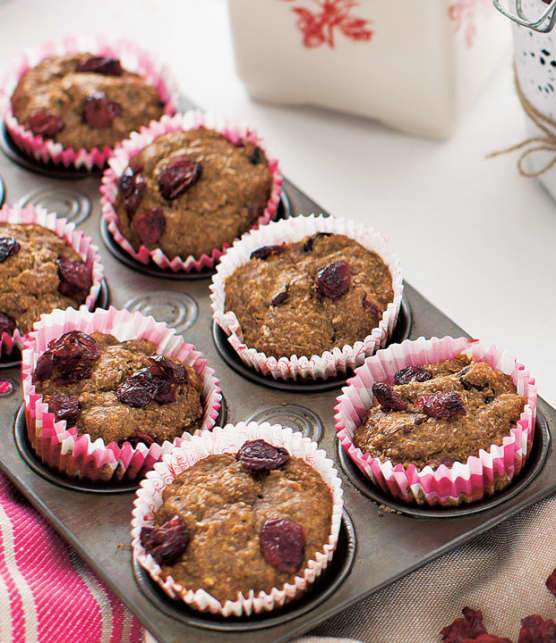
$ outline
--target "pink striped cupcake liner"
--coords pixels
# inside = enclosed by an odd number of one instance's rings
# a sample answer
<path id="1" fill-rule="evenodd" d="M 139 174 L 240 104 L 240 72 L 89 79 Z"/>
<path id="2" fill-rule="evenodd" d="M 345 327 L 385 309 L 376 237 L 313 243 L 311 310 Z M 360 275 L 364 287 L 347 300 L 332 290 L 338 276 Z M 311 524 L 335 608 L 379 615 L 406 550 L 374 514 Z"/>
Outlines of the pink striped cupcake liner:
<path id="1" fill-rule="evenodd" d="M 101 199 L 103 217 L 113 238 L 121 248 L 139 262 L 146 264 L 151 260 L 161 268 L 177 272 L 181 271 L 190 272 L 213 268 L 230 244 L 226 243 L 220 248 L 214 248 L 210 255 L 204 254 L 199 257 L 189 256 L 185 258 L 180 257 L 168 258 L 160 248 L 149 251 L 146 246 L 141 246 L 139 252 L 135 250 L 119 229 L 119 220 L 114 206 L 118 195 L 118 180 L 132 157 L 160 136 L 172 132 L 198 129 L 202 127 L 216 130 L 234 143 L 242 139 L 254 144 L 266 152 L 264 143 L 253 129 L 243 126 L 235 125 L 217 116 L 194 110 L 172 117 L 164 116 L 159 121 L 153 122 L 146 128 L 141 128 L 139 133 L 135 132 L 117 147 L 102 178 Z M 275 218 L 281 196 L 283 180 L 277 160 L 269 158 L 269 168 L 273 177 L 271 195 L 263 213 L 258 219 L 254 229 L 264 225 Z"/>
<path id="2" fill-rule="evenodd" d="M 111 307 L 107 310 L 100 309 L 92 313 L 82 309 L 58 309 L 47 315 L 43 315 L 32 331 L 24 339 L 22 358 L 22 387 L 29 440 L 35 452 L 45 464 L 71 477 L 103 482 L 136 479 L 152 468 L 157 461 L 172 448 L 172 443 L 166 441 L 161 445 L 154 443 L 149 447 L 140 442 L 135 448 L 127 441 L 121 447 L 114 443 L 107 444 L 100 438 L 93 442 L 88 434 L 78 435 L 77 427 L 68 427 L 65 420 L 57 421 L 40 394 L 36 393 L 32 378 L 38 358 L 46 349 L 50 341 L 71 330 L 77 330 L 90 334 L 96 332 L 112 334 L 121 341 L 140 338 L 148 339 L 155 344 L 157 353 L 177 359 L 184 364 L 194 368 L 203 380 L 204 413 L 201 430 L 210 430 L 214 427 L 222 406 L 222 394 L 213 370 L 208 366 L 207 361 L 192 345 L 187 343 L 165 324 L 140 314 Z M 178 444 L 179 438 L 173 441 Z"/>
<path id="3" fill-rule="evenodd" d="M 92 284 L 90 291 L 83 306 L 89 310 L 93 309 L 98 297 L 104 275 L 103 265 L 97 246 L 92 243 L 92 239 L 88 237 L 72 223 L 68 223 L 66 219 L 57 217 L 55 213 L 49 213 L 44 208 L 30 206 L 23 208 L 16 206 L 11 207 L 4 205 L 0 210 L 0 223 L 25 224 L 38 224 L 54 232 L 68 243 L 72 248 L 78 252 L 91 270 Z M 17 328 L 13 334 L 3 333 L 0 338 L 0 356 L 5 355 L 9 356 L 12 352 L 14 347 L 21 348 L 22 344 L 22 336 Z"/>
<path id="4" fill-rule="evenodd" d="M 331 461 L 324 450 L 318 449 L 318 445 L 300 433 L 276 424 L 249 422 L 241 422 L 235 425 L 230 424 L 193 436 L 185 436 L 176 447 L 163 457 L 147 475 L 137 491 L 132 513 L 131 532 L 133 556 L 167 595 L 174 599 L 181 600 L 193 609 L 223 616 L 239 616 L 270 611 L 280 607 L 304 593 L 326 568 L 331 560 L 337 545 L 343 507 L 343 493 L 340 479 Z M 293 456 L 301 458 L 318 472 L 331 491 L 333 500 L 330 535 L 323 547 L 291 583 L 287 583 L 268 592 L 261 591 L 257 595 L 252 590 L 245 596 L 240 592 L 236 600 L 222 603 L 204 590 L 192 590 L 179 584 L 170 576 L 164 580 L 161 575 L 162 569 L 141 545 L 140 534 L 143 527 L 153 525 L 155 512 L 162 504 L 162 492 L 178 475 L 194 464 L 210 455 L 229 452 L 237 452 L 246 440 L 262 439 L 276 446 L 283 447 Z"/>
<path id="5" fill-rule="evenodd" d="M 47 56 L 68 54 L 82 52 L 90 52 L 97 55 L 116 57 L 120 59 L 124 68 L 141 75 L 152 85 L 157 88 L 161 101 L 165 102 L 164 112 L 171 115 L 175 113 L 178 93 L 176 84 L 170 76 L 169 69 L 156 63 L 150 54 L 131 41 L 123 39 L 112 42 L 107 40 L 104 36 L 69 35 L 58 41 L 48 41 L 31 50 L 25 52 L 11 65 L 10 69 L 0 81 L 0 102 L 5 103 L 3 108 L 5 124 L 15 144 L 27 154 L 40 162 L 60 164 L 66 167 L 84 168 L 90 171 L 95 167 L 103 169 L 114 150 L 106 145 L 103 149 L 93 148 L 92 150 L 67 148 L 51 139 L 45 139 L 35 135 L 16 119 L 12 111 L 10 99 L 21 76 L 30 68 L 36 65 Z"/>
<path id="6" fill-rule="evenodd" d="M 227 251 L 218 266 L 210 287 L 213 318 L 227 335 L 230 344 L 245 364 L 264 375 L 271 375 L 274 379 L 321 378 L 331 378 L 363 363 L 364 359 L 386 343 L 396 325 L 400 309 L 403 291 L 403 278 L 399 260 L 391 250 L 385 237 L 369 226 L 360 224 L 348 219 L 313 215 L 301 216 L 271 223 L 255 231 L 248 232 Z M 233 311 L 225 312 L 225 281 L 241 265 L 249 261 L 251 252 L 263 246 L 276 245 L 298 241 L 317 232 L 326 232 L 345 235 L 357 241 L 364 247 L 377 253 L 389 268 L 392 276 L 394 299 L 387 307 L 379 324 L 369 335 L 350 346 L 336 347 L 319 355 L 307 356 L 283 356 L 277 359 L 244 344 L 240 322 Z"/>
<path id="7" fill-rule="evenodd" d="M 534 434 L 537 392 L 535 382 L 523 365 L 510 353 L 493 345 L 489 346 L 476 340 L 448 337 L 427 339 L 421 338 L 413 341 L 408 340 L 380 351 L 366 360 L 344 387 L 335 407 L 335 422 L 338 439 L 344 449 L 365 476 L 386 493 L 405 502 L 448 507 L 475 502 L 492 495 L 506 487 L 521 471 L 530 453 Z M 501 445 L 492 444 L 488 450 L 480 450 L 478 455 L 469 456 L 465 462 L 456 462 L 450 466 L 442 465 L 434 469 L 428 465 L 419 471 L 414 464 L 407 467 L 363 453 L 353 442 L 354 431 L 364 420 L 373 401 L 372 386 L 375 382 L 392 383 L 395 372 L 405 367 L 435 363 L 452 358 L 463 352 L 477 361 L 482 361 L 511 376 L 519 394 L 527 397 L 527 402 L 517 424 L 503 440 Z"/>

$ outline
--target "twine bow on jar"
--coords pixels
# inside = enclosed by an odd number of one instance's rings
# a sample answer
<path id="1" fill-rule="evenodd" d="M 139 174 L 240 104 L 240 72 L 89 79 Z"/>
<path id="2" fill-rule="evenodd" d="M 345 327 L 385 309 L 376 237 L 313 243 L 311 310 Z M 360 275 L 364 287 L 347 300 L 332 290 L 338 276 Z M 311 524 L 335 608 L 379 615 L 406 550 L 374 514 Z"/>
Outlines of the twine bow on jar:
<path id="1" fill-rule="evenodd" d="M 544 115 L 531 104 L 525 96 L 522 90 L 516 72 L 515 77 L 516 91 L 522 106 L 526 114 L 545 135 L 543 136 L 531 137 L 526 139 L 520 143 L 506 149 L 490 153 L 485 157 L 489 159 L 518 150 L 524 150 L 518 159 L 517 164 L 519 172 L 523 177 L 534 178 L 539 177 L 556 165 L 556 122 Z M 527 158 L 539 152 L 552 152 L 553 156 L 541 169 L 531 172 L 525 169 L 524 162 Z"/>

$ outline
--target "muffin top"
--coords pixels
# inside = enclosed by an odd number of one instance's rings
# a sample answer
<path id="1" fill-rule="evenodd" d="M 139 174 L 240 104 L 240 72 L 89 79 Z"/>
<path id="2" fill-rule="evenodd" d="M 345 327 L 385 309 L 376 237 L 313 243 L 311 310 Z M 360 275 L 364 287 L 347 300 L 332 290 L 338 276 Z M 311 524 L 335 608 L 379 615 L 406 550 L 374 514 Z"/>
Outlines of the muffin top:
<path id="1" fill-rule="evenodd" d="M 261 440 L 245 442 L 237 453 L 211 455 L 199 461 L 178 476 L 163 492 L 163 503 L 155 515 L 155 527 L 143 527 L 140 541 L 162 568 L 163 578 L 170 576 L 187 590 L 203 589 L 222 603 L 228 600 L 236 600 L 240 591 L 246 597 L 252 589 L 256 594 L 292 582 L 323 547 L 328 540 L 331 527 L 332 493 L 320 475 L 302 459 L 290 456 L 286 450 Z"/>
<path id="2" fill-rule="evenodd" d="M 200 377 L 194 369 L 175 360 L 155 353 L 156 345 L 144 338 L 120 342 L 112 335 L 97 333 L 91 335 L 78 331 L 71 331 L 48 343 L 48 349 L 39 357 L 33 377 L 36 392 L 42 394 L 45 401 L 58 420 L 67 419 L 68 427 L 76 426 L 79 434 L 89 434 L 92 441 L 102 437 L 105 443 L 129 441 L 134 447 L 139 441 L 149 446 L 154 442 L 161 444 L 165 440 L 171 441 L 186 431 L 193 432 L 201 426 L 203 413 L 202 391 L 203 385 Z"/>
<path id="3" fill-rule="evenodd" d="M 419 367 L 406 367 L 396 373 L 393 384 L 377 383 L 373 385 L 374 400 L 365 420 L 357 429 L 354 436 L 354 444 L 371 456 L 408 466 L 413 464 L 420 469 L 428 465 L 436 467 L 442 464 L 449 466 L 455 462 L 465 462 L 469 456 L 478 456 L 481 449 L 488 450 L 492 444 L 501 445 L 503 439 L 517 423 L 527 401 L 526 397 L 518 395 L 511 376 L 498 371 L 485 362 L 477 362 L 462 354 L 452 359 Z"/>
<path id="4" fill-rule="evenodd" d="M 0 223 L 0 333 L 5 332 L 12 333 L 17 327 L 22 334 L 29 332 L 42 313 L 48 313 L 57 308 L 77 307 L 85 302 L 92 285 L 91 269 L 84 263 L 82 257 L 63 239 L 50 230 L 39 225 Z"/>
<path id="5" fill-rule="evenodd" d="M 117 58 L 95 56 L 89 52 L 64 55 L 55 55 L 47 57 L 22 75 L 11 98 L 12 111 L 19 123 L 45 139 L 52 139 L 67 148 L 90 150 L 96 148 L 110 147 L 152 120 L 157 120 L 164 114 L 164 106 L 155 87 L 149 84 L 141 75 L 124 70 Z"/>
<path id="6" fill-rule="evenodd" d="M 193 130 L 172 132 L 159 137 L 131 158 L 129 167 L 123 172 L 118 184 L 119 195 L 115 205 L 121 232 L 137 251 L 142 244 L 150 250 L 160 248 L 168 258 L 208 255 L 247 231 L 263 214 L 271 195 L 273 179 L 265 153 L 252 143 L 240 140 L 234 144 L 217 131 L 201 127 Z"/>
<path id="7" fill-rule="evenodd" d="M 385 310 L 394 297 L 391 272 L 381 257 L 344 235 L 319 232 L 298 242 L 274 246 L 265 246 L 252 252 L 250 260 L 237 268 L 225 283 L 226 311 L 233 311 L 240 323 L 243 340 L 247 346 L 274 357 L 297 355 L 311 356 L 364 339 L 379 323 Z"/>

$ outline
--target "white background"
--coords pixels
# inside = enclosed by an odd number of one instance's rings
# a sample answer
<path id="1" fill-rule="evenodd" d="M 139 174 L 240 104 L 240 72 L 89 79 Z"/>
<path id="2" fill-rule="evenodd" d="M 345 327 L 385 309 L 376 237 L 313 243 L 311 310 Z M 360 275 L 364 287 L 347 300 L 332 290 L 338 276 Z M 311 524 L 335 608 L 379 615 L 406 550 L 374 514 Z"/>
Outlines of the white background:
<path id="1" fill-rule="evenodd" d="M 515 353 L 537 378 L 540 394 L 556 406 L 556 207 L 551 198 L 535 180 L 520 178 L 512 155 L 484 161 L 485 154 L 525 139 L 525 121 L 513 90 L 510 58 L 494 77 L 449 142 L 433 142 L 403 135 L 367 120 L 310 108 L 292 109 L 252 103 L 235 73 L 226 5 L 223 0 L 106 1 L 0 0 L 0 64 L 3 68 L 22 49 L 41 41 L 68 33 L 87 32 L 131 37 L 172 65 L 184 93 L 205 108 L 251 124 L 265 137 L 270 153 L 279 159 L 284 173 L 331 213 L 370 223 L 388 236 L 400 256 L 407 280 L 473 336 L 506 347 Z M 269 41 L 280 36 L 269 24 Z M 253 0 L 253 11 L 261 3 L 275 0 Z M 501 28 L 508 28 L 501 16 Z"/>

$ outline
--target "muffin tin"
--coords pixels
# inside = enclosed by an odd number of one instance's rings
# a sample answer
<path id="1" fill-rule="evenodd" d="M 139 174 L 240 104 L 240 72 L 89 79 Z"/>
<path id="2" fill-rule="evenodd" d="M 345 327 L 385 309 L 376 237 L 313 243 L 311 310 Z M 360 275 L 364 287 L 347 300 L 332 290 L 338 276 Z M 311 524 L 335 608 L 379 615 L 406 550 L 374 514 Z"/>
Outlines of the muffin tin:
<path id="1" fill-rule="evenodd" d="M 551 448 L 550 433 L 556 431 L 556 410 L 539 398 L 536 436 L 532 455 L 520 477 L 504 492 L 479 504 L 444 511 L 399 505 L 372 486 L 338 450 L 332 411 L 345 379 L 301 384 L 276 382 L 249 372 L 227 347 L 221 332 L 213 327 L 209 299 L 209 278 L 188 279 L 126 261 L 100 223 L 99 179 L 63 169 L 39 165 L 12 148 L 3 130 L 0 137 L 0 171 L 9 189 L 10 201 L 57 208 L 65 216 L 72 212 L 81 230 L 92 237 L 101 250 L 112 305 L 146 312 L 171 325 L 204 354 L 219 380 L 227 402 L 228 422 L 250 419 L 286 423 L 317 441 L 335 462 L 343 481 L 345 508 L 339 545 L 329 570 L 300 601 L 265 615 L 231 619 L 203 615 L 167 598 L 140 567 L 132 563 L 129 536 L 133 491 L 126 487 L 114 488 L 110 494 L 60 477 L 42 467 L 27 444 L 17 364 L 0 364 L 0 380 L 10 380 L 13 389 L 0 398 L 0 428 L 4 436 L 0 467 L 18 488 L 87 561 L 161 643 L 184 639 L 208 641 L 284 641 L 306 632 L 343 609 L 556 491 L 556 455 Z M 462 330 L 406 283 L 402 310 L 394 340 L 421 336 L 466 335 Z M 323 211 L 320 207 L 285 179 L 281 216 Z"/>

